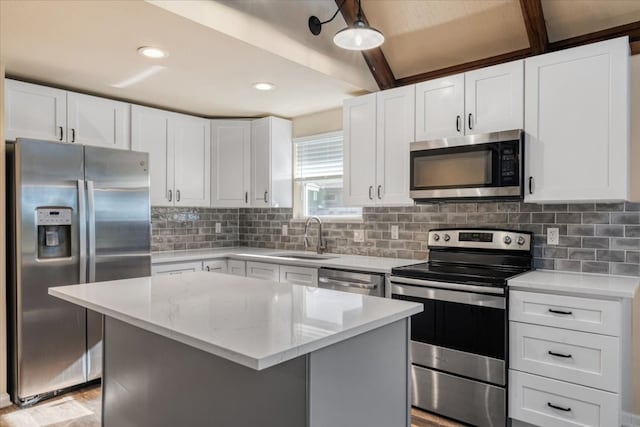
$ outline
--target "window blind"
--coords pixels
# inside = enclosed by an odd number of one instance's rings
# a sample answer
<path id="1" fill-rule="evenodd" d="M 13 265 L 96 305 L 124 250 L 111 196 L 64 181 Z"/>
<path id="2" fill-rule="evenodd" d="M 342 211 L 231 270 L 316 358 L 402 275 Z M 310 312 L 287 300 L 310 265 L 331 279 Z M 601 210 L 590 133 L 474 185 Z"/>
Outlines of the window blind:
<path id="1" fill-rule="evenodd" d="M 295 155 L 294 176 L 296 180 L 303 180 L 323 178 L 338 178 L 342 176 L 343 172 L 343 139 L 342 135 L 333 135 L 315 139 L 296 141 L 294 145 Z"/>

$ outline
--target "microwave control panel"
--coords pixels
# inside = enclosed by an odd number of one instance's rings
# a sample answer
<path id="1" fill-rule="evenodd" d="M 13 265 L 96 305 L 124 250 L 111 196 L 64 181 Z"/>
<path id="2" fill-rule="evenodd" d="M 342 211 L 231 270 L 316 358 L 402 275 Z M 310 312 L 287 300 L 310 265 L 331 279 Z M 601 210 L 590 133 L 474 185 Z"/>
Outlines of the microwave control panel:
<path id="1" fill-rule="evenodd" d="M 514 186 L 520 184 L 519 179 L 520 172 L 519 167 L 519 154 L 518 145 L 517 141 L 512 143 L 502 143 L 500 147 L 500 164 L 501 186 Z"/>

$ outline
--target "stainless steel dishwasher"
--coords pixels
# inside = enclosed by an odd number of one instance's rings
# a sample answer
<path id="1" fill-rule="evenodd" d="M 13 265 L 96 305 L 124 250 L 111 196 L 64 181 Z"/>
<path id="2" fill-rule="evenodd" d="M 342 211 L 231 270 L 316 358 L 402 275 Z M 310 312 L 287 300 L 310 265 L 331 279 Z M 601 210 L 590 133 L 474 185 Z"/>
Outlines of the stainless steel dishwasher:
<path id="1" fill-rule="evenodd" d="M 336 290 L 366 295 L 383 297 L 385 294 L 385 276 L 381 274 L 358 272 L 326 268 L 320 268 L 318 278 L 318 287 L 321 288 Z"/>

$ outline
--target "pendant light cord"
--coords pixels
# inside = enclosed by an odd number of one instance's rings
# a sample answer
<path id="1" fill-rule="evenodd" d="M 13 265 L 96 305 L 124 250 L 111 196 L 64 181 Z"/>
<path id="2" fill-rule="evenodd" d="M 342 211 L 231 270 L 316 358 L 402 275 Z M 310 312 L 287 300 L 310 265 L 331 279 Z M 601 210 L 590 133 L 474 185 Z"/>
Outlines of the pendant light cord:
<path id="1" fill-rule="evenodd" d="M 361 4 L 361 0 L 358 0 L 358 6 L 357 17 L 357 21 L 362 21 Z"/>
<path id="2" fill-rule="evenodd" d="M 321 25 L 324 24 L 331 22 L 336 17 L 338 13 L 346 2 L 346 0 L 343 0 L 342 2 L 334 14 L 331 18 L 323 22 L 320 22 Z M 360 12 L 357 13 L 360 14 Z"/>

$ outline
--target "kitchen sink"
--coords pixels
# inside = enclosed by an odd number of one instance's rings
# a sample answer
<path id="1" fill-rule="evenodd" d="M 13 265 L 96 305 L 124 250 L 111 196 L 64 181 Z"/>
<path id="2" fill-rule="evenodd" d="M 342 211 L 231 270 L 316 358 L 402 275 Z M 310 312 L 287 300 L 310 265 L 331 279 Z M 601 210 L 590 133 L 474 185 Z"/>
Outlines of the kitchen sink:
<path id="1" fill-rule="evenodd" d="M 338 256 L 332 255 L 325 255 L 309 253 L 310 254 L 290 253 L 278 253 L 269 256 L 280 258 L 298 259 L 305 260 L 324 260 L 338 258 Z"/>

